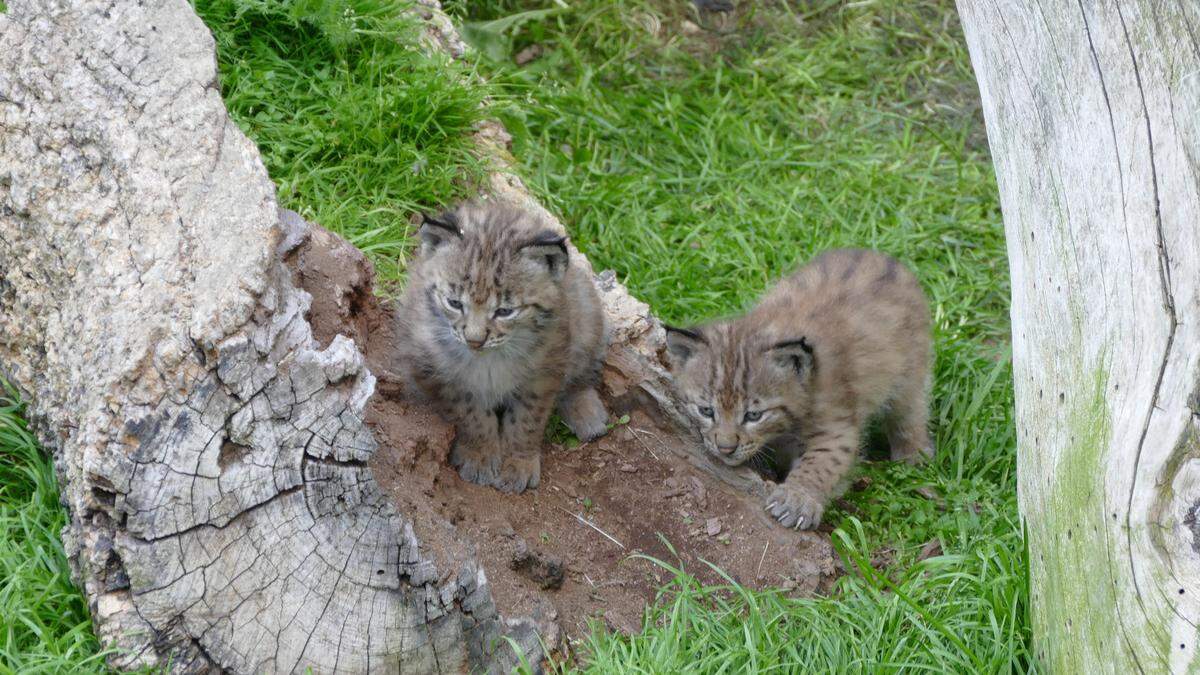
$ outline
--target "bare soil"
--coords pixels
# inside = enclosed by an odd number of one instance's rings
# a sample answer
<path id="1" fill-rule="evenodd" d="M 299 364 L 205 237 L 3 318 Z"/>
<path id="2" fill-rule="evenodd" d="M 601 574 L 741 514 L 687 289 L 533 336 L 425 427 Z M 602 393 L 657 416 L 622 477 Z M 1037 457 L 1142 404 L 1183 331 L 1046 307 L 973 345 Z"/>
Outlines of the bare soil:
<path id="1" fill-rule="evenodd" d="M 391 371 L 393 307 L 372 293 L 373 269 L 363 255 L 342 239 L 314 225 L 306 241 L 288 256 L 299 284 L 313 296 L 310 318 L 316 337 L 326 343 L 341 332 L 363 347 L 370 368 L 379 380 L 367 417 L 380 445 L 371 463 L 377 481 L 412 524 L 419 539 L 447 574 L 469 556 L 479 560 L 493 588 L 496 603 L 503 616 L 533 616 L 549 645 L 588 634 L 588 620 L 603 620 L 612 630 L 639 631 L 644 609 L 673 573 L 648 558 L 684 569 L 707 584 L 727 583 L 708 563 L 749 588 L 781 587 L 802 595 L 826 591 L 839 570 L 826 533 L 789 532 L 767 517 L 758 498 L 742 494 L 679 458 L 680 437 L 656 426 L 651 411 L 629 410 L 630 420 L 597 441 L 573 447 L 548 442 L 544 448 L 541 486 L 522 495 L 511 495 L 462 481 L 446 461 L 455 433 L 435 412 L 411 401 Z"/>

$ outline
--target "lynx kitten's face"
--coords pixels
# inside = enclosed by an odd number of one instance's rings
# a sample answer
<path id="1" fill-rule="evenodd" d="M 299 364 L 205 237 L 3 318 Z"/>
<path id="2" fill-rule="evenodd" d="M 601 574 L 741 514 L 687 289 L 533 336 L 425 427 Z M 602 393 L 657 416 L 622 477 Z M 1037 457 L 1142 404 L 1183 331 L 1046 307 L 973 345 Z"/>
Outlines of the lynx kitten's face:
<path id="1" fill-rule="evenodd" d="M 506 284 L 474 293 L 470 291 L 469 276 L 461 274 L 441 274 L 431 289 L 429 300 L 435 315 L 443 320 L 448 335 L 458 342 L 475 351 L 487 351 L 502 347 L 515 337 L 528 334 L 536 324 L 536 309 L 523 292 L 513 284 Z"/>
<path id="2" fill-rule="evenodd" d="M 728 465 L 742 464 L 760 452 L 766 443 L 795 430 L 800 416 L 795 403 L 804 400 L 813 358 L 807 343 L 799 340 L 777 343 L 765 343 L 735 326 L 718 324 L 699 330 L 670 330 L 667 336 L 672 369 L 678 386 L 688 404 L 688 411 L 701 431 L 706 450 L 713 456 Z"/>
<path id="3" fill-rule="evenodd" d="M 422 229 L 422 254 L 429 314 L 438 322 L 439 339 L 448 347 L 462 347 L 467 358 L 501 355 L 531 348 L 554 307 L 560 302 L 559 284 L 567 262 L 566 248 L 561 237 L 552 232 L 533 231 L 510 225 L 504 228 L 457 222 Z"/>

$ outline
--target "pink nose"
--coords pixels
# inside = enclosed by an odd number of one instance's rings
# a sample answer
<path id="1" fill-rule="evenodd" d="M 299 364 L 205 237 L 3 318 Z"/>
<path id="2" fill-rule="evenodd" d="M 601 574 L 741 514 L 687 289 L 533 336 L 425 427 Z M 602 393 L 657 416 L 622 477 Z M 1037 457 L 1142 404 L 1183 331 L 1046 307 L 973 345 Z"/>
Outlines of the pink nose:
<path id="1" fill-rule="evenodd" d="M 723 454 L 728 455 L 733 453 L 737 449 L 738 445 L 718 445 L 718 450 Z"/>
<path id="2" fill-rule="evenodd" d="M 466 339 L 466 343 L 473 349 L 478 349 L 482 347 L 485 343 L 487 339 L 472 340 L 474 339 Z"/>

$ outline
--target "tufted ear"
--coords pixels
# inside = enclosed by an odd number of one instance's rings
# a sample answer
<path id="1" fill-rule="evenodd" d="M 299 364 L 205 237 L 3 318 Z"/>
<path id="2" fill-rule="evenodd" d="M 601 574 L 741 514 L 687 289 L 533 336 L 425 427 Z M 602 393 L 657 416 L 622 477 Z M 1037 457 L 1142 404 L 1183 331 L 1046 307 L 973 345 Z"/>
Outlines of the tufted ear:
<path id="1" fill-rule="evenodd" d="M 462 233 L 459 227 L 457 215 L 452 211 L 446 211 L 438 215 L 423 214 L 423 222 L 419 231 L 421 242 L 421 253 L 423 257 L 428 255 L 445 243 L 455 238 L 462 238 Z"/>
<path id="2" fill-rule="evenodd" d="M 683 366 L 687 361 L 691 359 L 698 350 L 708 345 L 707 340 L 699 330 L 678 328 L 664 324 L 668 354 L 673 369 Z"/>
<path id="3" fill-rule="evenodd" d="M 767 353 L 777 366 L 793 371 L 802 378 L 806 377 L 812 372 L 815 362 L 813 349 L 804 336 L 798 339 L 780 342 L 773 345 L 768 349 Z"/>
<path id="4" fill-rule="evenodd" d="M 556 281 L 560 280 L 564 275 L 569 261 L 566 243 L 566 237 L 547 229 L 519 246 L 518 251 L 523 255 L 534 262 L 545 267 L 552 278 Z"/>

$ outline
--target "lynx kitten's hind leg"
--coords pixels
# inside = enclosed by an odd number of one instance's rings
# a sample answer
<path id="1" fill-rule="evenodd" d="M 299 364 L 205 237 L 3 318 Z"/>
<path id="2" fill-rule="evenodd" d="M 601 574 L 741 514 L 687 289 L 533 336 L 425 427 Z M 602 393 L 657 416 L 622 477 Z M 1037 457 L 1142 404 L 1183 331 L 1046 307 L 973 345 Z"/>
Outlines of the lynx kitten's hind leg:
<path id="1" fill-rule="evenodd" d="M 607 422 L 608 414 L 596 390 L 591 387 L 584 387 L 570 391 L 565 392 L 558 406 L 559 413 L 572 432 L 582 441 L 586 442 L 604 435 L 607 430 Z"/>
<path id="2" fill-rule="evenodd" d="M 889 443 L 891 459 L 895 461 L 902 461 L 912 464 L 919 464 L 933 457 L 935 450 L 928 433 L 928 386 L 921 386 L 902 393 L 891 403 L 885 417 L 884 424 Z"/>

